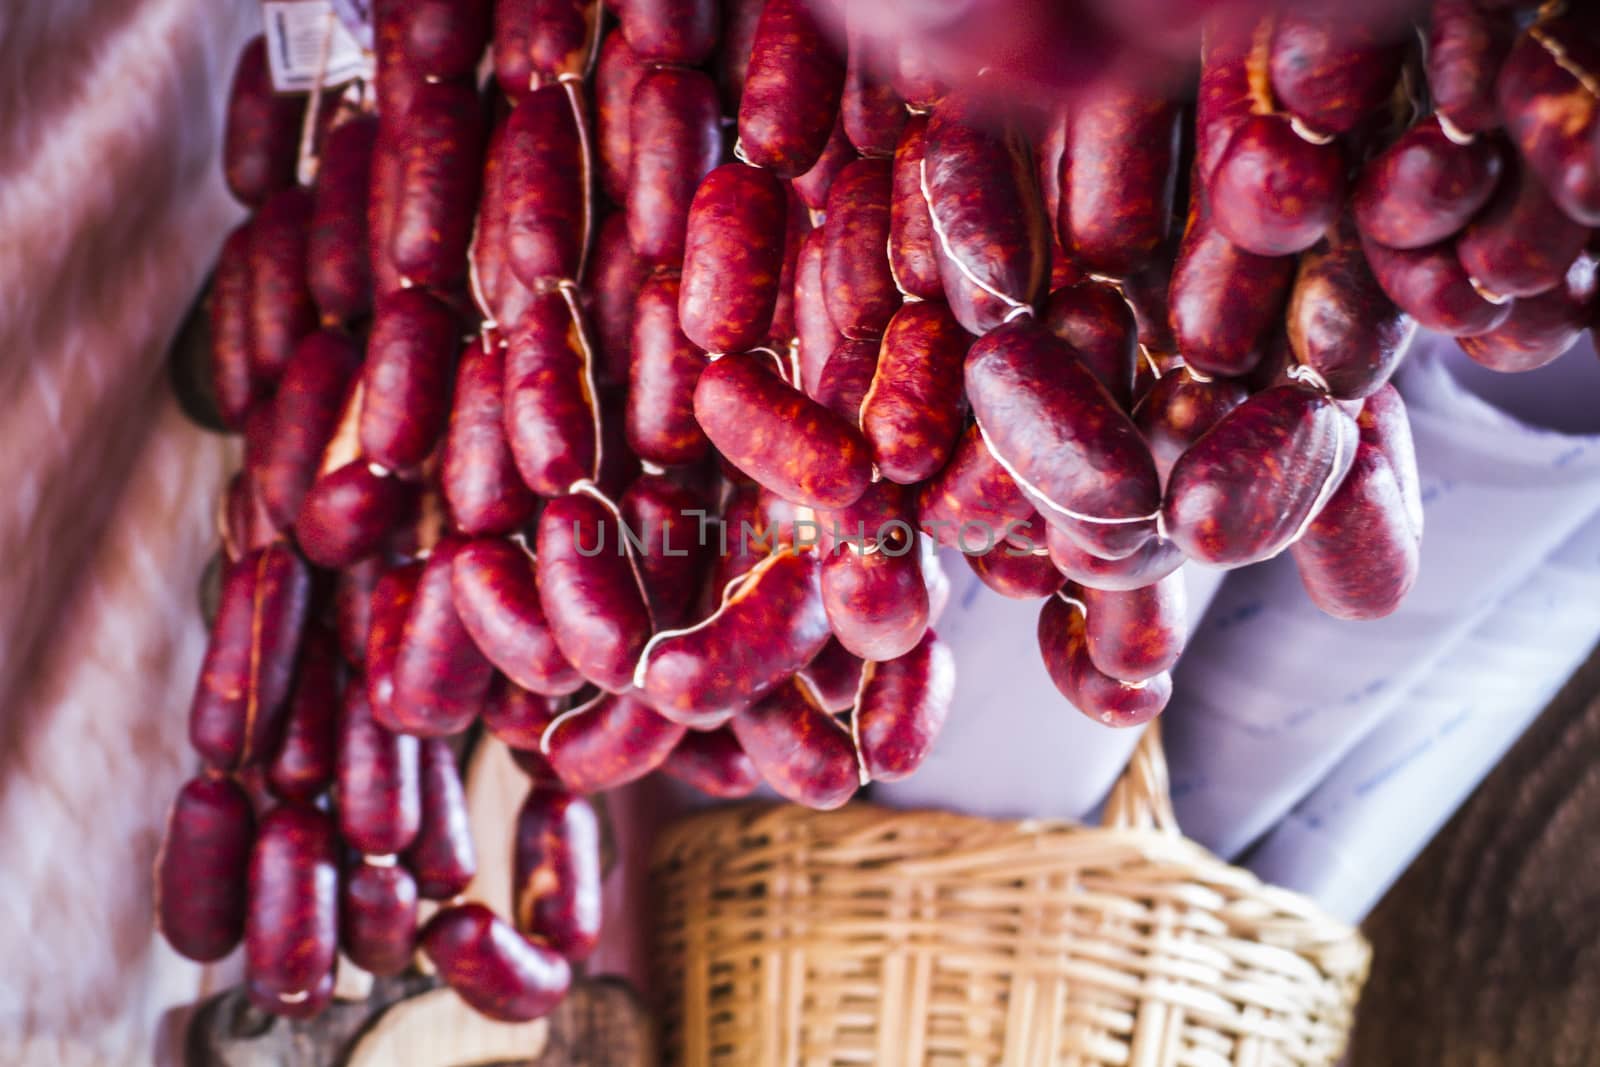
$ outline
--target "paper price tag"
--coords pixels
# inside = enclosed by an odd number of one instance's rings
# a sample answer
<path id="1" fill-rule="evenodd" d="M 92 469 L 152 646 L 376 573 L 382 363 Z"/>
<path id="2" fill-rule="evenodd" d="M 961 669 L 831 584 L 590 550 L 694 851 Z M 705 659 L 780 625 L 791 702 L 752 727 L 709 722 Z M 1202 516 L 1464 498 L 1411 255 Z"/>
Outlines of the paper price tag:
<path id="1" fill-rule="evenodd" d="M 320 68 L 324 87 L 332 87 L 360 77 L 371 77 L 369 59 L 328 0 L 267 0 L 262 4 L 271 78 L 277 92 L 306 92 L 315 85 Z"/>

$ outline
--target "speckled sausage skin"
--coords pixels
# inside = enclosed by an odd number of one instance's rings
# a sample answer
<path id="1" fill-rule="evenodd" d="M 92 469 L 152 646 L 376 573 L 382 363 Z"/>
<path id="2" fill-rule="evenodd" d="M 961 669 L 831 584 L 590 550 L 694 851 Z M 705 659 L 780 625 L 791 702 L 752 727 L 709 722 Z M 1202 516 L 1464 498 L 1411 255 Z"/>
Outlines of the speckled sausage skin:
<path id="1" fill-rule="evenodd" d="M 250 364 L 253 377 L 260 383 L 275 383 L 290 359 L 297 341 L 317 327 L 317 311 L 306 281 L 306 256 L 313 206 L 310 191 L 296 186 L 275 192 L 260 209 L 249 229 L 250 288 L 248 328 Z"/>
<path id="2" fill-rule="evenodd" d="M 1461 229 L 1492 196 L 1502 169 L 1501 151 L 1493 141 L 1481 138 L 1464 145 L 1452 140 L 1439 125 L 1437 118 L 1429 118 L 1408 129 L 1397 141 L 1366 165 L 1354 190 L 1351 209 L 1363 235 L 1392 249 L 1419 249 L 1450 237 Z"/>
<path id="3" fill-rule="evenodd" d="M 640 289 L 649 274 L 649 268 L 636 257 L 629 246 L 625 212 L 613 212 L 601 225 L 584 284 L 591 309 L 595 343 L 598 347 L 595 371 L 600 384 L 621 384 L 627 382 L 632 358 L 632 335 L 636 303 Z"/>
<path id="4" fill-rule="evenodd" d="M 983 554 L 963 555 L 964 560 L 987 588 L 1000 595 L 1013 599 L 1036 601 L 1059 590 L 1064 583 L 1062 575 L 1047 555 L 1040 552 L 1024 551 L 1014 546 L 1000 545 Z M 1045 532 L 1038 530 L 1035 535 L 1043 537 Z"/>
<path id="5" fill-rule="evenodd" d="M 588 166 L 571 99 L 563 85 L 551 84 L 526 95 L 512 111 L 507 127 L 508 149 L 505 160 L 505 188 L 507 198 L 507 253 L 512 269 L 524 284 L 536 289 L 556 278 L 577 279 L 589 234 L 591 204 L 587 184 Z"/>
<path id="6" fill-rule="evenodd" d="M 794 276 L 794 312 L 801 385 L 806 394 L 814 398 L 827 362 L 844 339 L 829 317 L 824 296 L 822 273 L 824 234 L 821 228 L 810 231 L 802 240 Z"/>
<path id="7" fill-rule="evenodd" d="M 1051 292 L 1044 311 L 1043 324 L 1054 334 L 1069 345 L 1081 363 L 1100 381 L 1117 405 L 1124 410 L 1131 409 L 1139 340 L 1132 308 L 1117 290 L 1108 284 L 1088 280 Z"/>
<path id="8" fill-rule="evenodd" d="M 1167 535 L 1193 560 L 1233 568 L 1266 559 L 1286 548 L 1337 486 L 1353 461 L 1357 442 L 1354 422 L 1327 396 L 1304 386 L 1290 384 L 1267 389 L 1236 407 L 1181 456 L 1172 468 L 1164 508 Z"/>
<path id="9" fill-rule="evenodd" d="M 401 145 L 401 131 L 404 125 L 404 110 L 397 106 L 393 111 L 385 101 L 383 114 L 391 116 L 387 122 L 381 115 L 371 161 L 367 221 L 370 264 L 375 297 L 401 288 L 404 279 L 392 256 L 392 238 L 400 191 L 400 182 L 404 160 Z M 382 54 L 380 50 L 378 99 L 384 100 L 382 86 Z"/>
<path id="10" fill-rule="evenodd" d="M 1183 108 L 1176 102 L 1109 78 L 1104 83 L 1081 94 L 1071 106 L 1060 165 L 1060 206 L 1052 221 L 1062 249 L 1080 269 L 1120 279 L 1145 265 L 1167 238 L 1178 171 Z"/>
<path id="11" fill-rule="evenodd" d="M 422 84 L 415 92 L 400 135 L 401 164 L 389 251 L 399 272 L 415 283 L 446 289 L 463 278 L 481 180 L 483 152 L 487 135 L 481 103 L 474 89 L 454 82 Z"/>
<path id="12" fill-rule="evenodd" d="M 456 551 L 451 568 L 452 601 L 462 624 L 484 657 L 521 687 L 542 695 L 557 696 L 575 692 L 584 680 L 559 652 L 537 593 L 534 559 L 523 546 L 501 538 L 482 538 L 465 543 Z"/>
<path id="13" fill-rule="evenodd" d="M 586 76 L 594 60 L 595 42 L 602 19 L 601 0 L 494 0 L 492 49 L 496 79 L 505 95 L 515 98 L 535 88 L 537 82 Z"/>
<path id="14" fill-rule="evenodd" d="M 962 429 L 963 359 L 972 340 L 944 304 L 925 301 L 906 304 L 890 321 L 880 346 L 875 371 L 859 412 L 861 427 L 871 448 L 873 461 L 885 479 L 909 485 L 928 479 L 944 467 L 954 451 Z"/>
<path id="15" fill-rule="evenodd" d="M 1166 672 L 1176 664 L 1187 637 L 1186 587 L 1181 571 L 1176 571 L 1145 587 L 1126 591 L 1108 591 L 1084 588 L 1077 591 L 1085 607 L 1085 637 L 1087 654 L 1096 669 L 1109 676 L 1127 682 L 1139 682 Z"/>
<path id="16" fill-rule="evenodd" d="M 390 714 L 403 729 L 423 737 L 437 737 L 460 732 L 476 717 L 494 672 L 491 663 L 481 654 L 454 607 L 452 583 L 453 558 L 466 542 L 449 536 L 436 543 L 419 576 L 414 600 L 400 635 L 394 662 L 394 692 Z"/>
<path id="17" fill-rule="evenodd" d="M 722 162 L 722 137 L 716 84 L 703 72 L 674 68 L 649 68 L 637 82 L 630 108 L 630 165 L 626 207 L 630 245 L 639 259 L 653 267 L 677 267 L 683 260 L 688 213 L 699 182 Z"/>
<path id="18" fill-rule="evenodd" d="M 250 352 L 251 282 L 249 249 L 251 244 L 250 225 L 247 220 L 232 231 L 222 245 L 206 299 L 206 309 L 209 323 L 211 383 L 218 412 L 225 425 L 234 430 L 242 429 L 247 414 L 257 399 L 257 383 L 254 377 Z"/>
<path id="19" fill-rule="evenodd" d="M 590 802 L 560 787 L 537 783 L 529 792 L 517 815 L 513 851 L 512 905 L 515 927 L 526 936 L 574 961 L 585 959 L 596 947 L 600 933 L 602 881 L 599 820 Z"/>
<path id="20" fill-rule="evenodd" d="M 372 594 L 365 664 L 367 697 L 374 719 L 389 729 L 396 729 L 399 725 L 392 716 L 395 659 L 401 634 L 413 603 L 424 562 L 419 560 L 391 568 L 379 579 Z"/>
<path id="21" fill-rule="evenodd" d="M 633 537 L 637 561 L 658 630 L 682 625 L 694 611 L 697 597 L 718 549 L 706 524 L 715 509 L 710 500 L 690 486 L 681 484 L 665 474 L 643 474 L 633 481 L 618 504 L 624 520 Z"/>
<path id="22" fill-rule="evenodd" d="M 855 704 L 865 662 L 846 650 L 836 639 L 830 639 L 816 657 L 796 675 L 824 710 L 836 714 L 851 710 Z M 924 558 L 938 558 L 932 553 L 928 553 Z"/>
<path id="23" fill-rule="evenodd" d="M 705 353 L 684 335 L 679 323 L 680 279 L 672 274 L 652 274 L 639 289 L 634 309 L 628 394 L 625 409 L 625 429 L 629 447 L 641 458 L 667 467 L 692 463 L 706 455 L 710 444 L 694 417 L 694 389 L 707 363 Z"/>
<path id="24" fill-rule="evenodd" d="M 203 775 L 187 782 L 179 791 L 170 810 L 156 870 L 156 905 L 160 930 L 175 950 L 187 958 L 203 962 L 220 959 L 233 950 L 243 935 L 246 914 L 248 865 L 255 833 L 255 821 L 248 794 L 229 777 Z"/>
<path id="25" fill-rule="evenodd" d="M 1389 298 L 1422 327 L 1460 337 L 1485 333 L 1503 323 L 1511 311 L 1512 300 L 1493 302 L 1475 288 L 1457 256 L 1454 242 L 1447 241 L 1417 250 L 1395 250 L 1364 237 L 1362 247 L 1375 278 Z"/>
<path id="26" fill-rule="evenodd" d="M 736 468 L 787 499 L 811 507 L 834 508 L 850 505 L 860 496 L 872 478 L 869 449 L 857 429 L 783 381 L 760 355 L 730 355 L 719 359 L 702 373 L 694 397 L 695 416 L 711 441 Z"/>
<path id="27" fill-rule="evenodd" d="M 899 287 L 908 294 L 929 300 L 943 299 L 944 287 L 939 275 L 939 263 L 928 205 L 922 193 L 921 180 L 928 119 L 926 115 L 912 115 L 908 121 L 894 150 L 889 256 L 893 273 Z"/>
<path id="28" fill-rule="evenodd" d="M 278 738 L 311 597 L 311 575 L 304 563 L 281 541 L 247 554 L 227 571 L 190 712 L 190 743 L 210 767 L 232 769 L 269 758 Z"/>
<path id="29" fill-rule="evenodd" d="M 578 482 L 597 478 L 601 449 L 588 341 L 582 323 L 561 291 L 551 291 L 537 296 L 507 341 L 504 405 L 507 438 L 523 481 L 538 495 L 550 497 L 566 494 Z"/>
<path id="30" fill-rule="evenodd" d="M 791 345 L 797 341 L 797 328 L 794 303 L 799 257 L 804 241 L 814 230 L 809 211 L 800 200 L 791 185 L 786 191 L 786 214 L 782 264 L 774 307 L 768 330 L 768 342 L 773 349 L 781 353 L 790 354 Z"/>
<path id="31" fill-rule="evenodd" d="M 1173 270 L 1169 290 L 1169 321 L 1178 350 L 1189 364 L 1209 375 L 1235 376 L 1247 373 L 1260 361 L 1272 327 L 1278 319 L 1294 275 L 1294 258 L 1258 256 L 1233 244 L 1216 229 L 1205 206 L 1203 194 L 1192 196 L 1190 216 Z"/>
<path id="32" fill-rule="evenodd" d="M 1164 709 L 1171 695 L 1170 674 L 1160 674 L 1143 683 L 1131 684 L 1107 676 L 1094 667 L 1088 656 L 1083 612 L 1058 596 L 1047 599 L 1042 607 L 1037 630 L 1039 646 L 1047 670 L 1058 691 L 1086 716 L 1106 726 L 1127 727 L 1148 722 Z"/>
<path id="33" fill-rule="evenodd" d="M 490 0 L 381 0 L 378 9 L 382 19 L 394 19 L 400 49 L 405 61 L 421 74 L 436 78 L 453 78 L 465 76 L 474 70 L 488 43 L 490 28 Z"/>
<path id="34" fill-rule="evenodd" d="M 887 258 L 892 190 L 892 163 L 886 158 L 859 159 L 844 167 L 830 187 L 827 202 L 822 271 L 825 301 L 831 320 L 844 336 L 855 339 L 879 337 L 902 302 Z"/>
<path id="35" fill-rule="evenodd" d="M 1172 541 L 1161 537 L 1153 538 L 1133 554 L 1120 560 L 1103 560 L 1086 552 L 1059 530 L 1052 527 L 1046 530 L 1046 541 L 1051 562 L 1068 579 L 1084 587 L 1112 591 L 1125 591 L 1139 589 L 1162 579 L 1182 565 L 1185 557 Z"/>
<path id="36" fill-rule="evenodd" d="M 264 36 L 257 35 L 246 44 L 235 67 L 226 110 L 222 156 L 224 176 L 230 191 L 240 202 L 253 207 L 262 204 L 274 192 L 294 184 L 299 134 L 305 97 L 273 93 Z"/>
<path id="37" fill-rule="evenodd" d="M 375 855 L 393 854 L 405 850 L 417 836 L 421 819 L 419 744 L 415 737 L 391 731 L 375 719 L 360 678 L 345 687 L 339 724 L 336 768 L 339 832 L 345 843 L 358 851 Z"/>
<path id="38" fill-rule="evenodd" d="M 1326 3 L 1283 11 L 1274 22 L 1268 63 L 1272 92 L 1278 105 L 1300 119 L 1310 129 L 1323 135 L 1349 132 L 1387 100 L 1399 75 L 1405 44 L 1398 31 L 1378 19 L 1367 21 L 1341 13 L 1334 4 Z"/>
<path id="39" fill-rule="evenodd" d="M 464 891 L 476 873 L 477 865 L 465 797 L 454 754 L 443 738 L 428 738 L 421 743 L 421 825 L 403 860 L 416 878 L 418 894 L 425 899 L 446 900 Z"/>
<path id="40" fill-rule="evenodd" d="M 309 288 L 322 315 L 344 322 L 355 321 L 371 311 L 373 288 L 366 207 L 369 194 L 373 151 L 379 125 L 375 117 L 358 115 L 340 124 L 330 133 L 320 155 L 308 248 L 307 271 Z"/>
<path id="41" fill-rule="evenodd" d="M 632 50 L 647 63 L 692 67 L 706 63 L 716 48 L 720 26 L 719 0 L 625 0 L 617 8 L 622 32 Z"/>
<path id="42" fill-rule="evenodd" d="M 741 163 L 729 163 L 709 173 L 696 192 L 690 208 L 684 256 L 679 311 L 681 327 L 687 337 L 706 352 L 740 352 L 759 345 L 767 338 L 783 264 L 783 243 L 786 227 L 786 203 L 782 184 L 769 173 Z"/>
<path id="43" fill-rule="evenodd" d="M 418 286 L 386 295 L 378 301 L 363 367 L 363 396 L 360 419 L 360 446 L 368 459 L 394 471 L 417 467 L 433 450 L 447 424 L 450 412 L 450 386 L 460 345 L 461 326 L 450 307 Z"/>
<path id="44" fill-rule="evenodd" d="M 303 644 L 281 738 L 266 770 L 266 781 L 273 794 L 282 799 L 311 802 L 334 780 L 340 695 L 338 649 L 334 634 L 324 623 L 309 627 Z"/>
<path id="45" fill-rule="evenodd" d="M 362 353 L 354 339 L 339 331 L 324 329 L 310 334 L 297 345 L 272 401 L 271 433 L 266 441 L 262 461 L 253 474 L 254 484 L 274 523 L 282 530 L 292 526 L 320 467 L 324 451 L 337 428 L 350 386 L 362 366 Z"/>
<path id="46" fill-rule="evenodd" d="M 1283 114 L 1254 114 L 1237 121 L 1226 140 L 1206 183 L 1217 227 L 1230 241 L 1260 256 L 1291 255 L 1311 246 L 1337 217 L 1345 200 L 1347 163 L 1338 140 L 1318 145 L 1302 138 Z"/>
<path id="47" fill-rule="evenodd" d="M 830 627 L 836 639 L 852 654 L 870 660 L 887 660 L 906 653 L 920 640 L 929 623 L 929 599 L 915 542 L 907 489 L 892 482 L 879 481 L 850 508 L 817 515 L 825 529 L 820 538 L 822 547 L 821 594 Z"/>
<path id="48" fill-rule="evenodd" d="M 766 0 L 753 41 L 738 116 L 738 133 L 745 157 L 752 164 L 775 173 L 779 178 L 792 178 L 809 170 L 820 156 L 834 126 L 843 90 L 846 64 L 813 15 L 806 0 Z"/>
<path id="49" fill-rule="evenodd" d="M 541 1017 L 553 1009 L 566 994 L 571 982 L 571 966 L 555 951 L 530 943 L 483 904 L 466 903 L 450 906 L 439 912 L 422 931 L 419 943 L 442 977 L 475 1011 L 504 1022 L 524 1022 Z"/>
<path id="50" fill-rule="evenodd" d="M 1433 0 L 1429 17 L 1425 58 L 1427 82 L 1437 113 L 1464 134 L 1488 132 L 1501 124 L 1495 97 L 1496 78 L 1512 43 L 1514 32 L 1512 20 L 1505 12 L 1486 10 L 1474 0 Z"/>
<path id="51" fill-rule="evenodd" d="M 380 578 L 393 565 L 387 558 L 373 557 L 340 570 L 334 582 L 333 615 L 340 653 L 347 664 L 358 670 L 364 665 L 372 608 L 372 595 Z"/>
<path id="52" fill-rule="evenodd" d="M 735 716 L 731 724 L 734 735 L 767 784 L 786 799 L 821 811 L 841 807 L 859 787 L 859 767 L 850 733 L 844 726 L 819 707 L 801 685 L 791 680 L 756 705 Z"/>
<path id="53" fill-rule="evenodd" d="M 1563 282 L 1544 294 L 1516 299 L 1508 317 L 1492 330 L 1475 336 L 1458 338 L 1458 344 L 1475 361 L 1494 370 L 1514 372 L 1536 369 L 1563 355 L 1578 341 L 1583 329 L 1594 322 L 1596 282 L 1594 259 L 1585 253 L 1574 263 Z"/>
<path id="54" fill-rule="evenodd" d="M 575 494 L 550 500 L 539 520 L 536 543 L 538 592 L 558 648 L 580 674 L 603 689 L 618 693 L 631 687 L 634 666 L 653 629 L 644 592 L 625 549 L 616 515 L 588 495 Z"/>
<path id="55" fill-rule="evenodd" d="M 555 776 L 538 751 L 545 732 L 552 722 L 567 709 L 570 702 L 566 696 L 547 696 L 534 693 L 512 682 L 503 675 L 496 675 L 484 702 L 482 713 L 483 725 L 493 736 L 514 750 L 533 753 L 549 779 Z"/>
<path id="56" fill-rule="evenodd" d="M 636 678 L 647 700 L 666 718 L 698 730 L 719 726 L 732 713 L 768 691 L 812 659 L 826 643 L 830 631 L 820 592 L 820 567 L 815 553 L 783 549 L 762 561 L 707 621 L 689 630 L 670 633 L 649 646 Z"/>
<path id="57" fill-rule="evenodd" d="M 1287 335 L 1298 363 L 1317 372 L 1336 399 L 1357 399 L 1370 395 L 1388 381 L 1408 349 L 1415 325 L 1387 296 L 1372 273 L 1353 227 L 1346 221 L 1301 257 L 1287 312 Z"/>
<path id="58" fill-rule="evenodd" d="M 595 98 L 596 149 L 601 186 L 608 197 L 618 203 L 626 203 L 631 155 L 631 103 L 634 90 L 645 71 L 645 65 L 628 46 L 619 28 L 609 32 L 602 43 L 594 78 Z"/>
<path id="59" fill-rule="evenodd" d="M 365 459 L 357 459 L 320 475 L 308 492 L 295 523 L 295 538 L 306 558 L 321 567 L 340 569 L 372 556 L 383 546 L 385 540 L 407 517 L 415 513 L 418 499 L 418 484 L 374 471 Z"/>
<path id="60" fill-rule="evenodd" d="M 955 686 L 955 660 L 948 647 L 929 629 L 913 649 L 890 661 L 866 664 L 860 690 L 860 699 L 852 717 L 852 729 L 863 774 L 873 780 L 894 781 L 910 775 L 923 762 L 935 743 L 953 703 Z"/>
<path id="61" fill-rule="evenodd" d="M 506 437 L 503 398 L 505 351 L 489 339 L 480 339 L 469 346 L 458 367 L 441 468 L 441 485 L 453 520 L 463 533 L 473 536 L 507 534 L 519 529 L 533 514 L 535 498 L 520 478 Z"/>
<path id="62" fill-rule="evenodd" d="M 661 767 L 662 773 L 707 795 L 721 799 L 734 799 L 747 796 L 760 784 L 760 776 L 753 763 L 740 746 L 731 729 L 726 726 L 713 731 L 688 731 Z"/>
<path id="63" fill-rule="evenodd" d="M 1490 203 L 1462 232 L 1456 242 L 1456 252 L 1467 274 L 1483 289 L 1498 296 L 1531 297 L 1558 286 L 1590 237 L 1590 229 L 1573 223 L 1549 195 L 1539 177 L 1518 162 L 1513 164 Z"/>
<path id="64" fill-rule="evenodd" d="M 1019 319 L 993 330 L 970 349 L 965 370 L 966 388 L 973 412 L 995 457 L 1032 486 L 1048 506 L 1041 509 L 1047 520 L 1079 538 L 1084 547 L 1113 559 L 1131 553 L 1152 533 L 1145 522 L 1159 508 L 1160 488 L 1155 465 L 1134 424 L 1066 344 L 1039 324 Z"/>
<path id="65" fill-rule="evenodd" d="M 565 788 L 581 794 L 601 792 L 638 780 L 661 765 L 683 737 L 686 727 L 666 720 L 636 696 L 603 694 L 569 716 L 565 716 L 549 731 L 543 746 L 548 761 Z"/>
<path id="66" fill-rule="evenodd" d="M 937 474 L 925 482 L 918 491 L 917 506 L 919 528 L 943 546 L 961 548 L 964 552 L 983 551 L 997 543 L 1010 524 L 1027 520 L 1035 511 L 1016 483 L 990 451 L 977 426 L 970 426 L 961 434 L 949 463 Z"/>
<path id="67" fill-rule="evenodd" d="M 847 32 L 847 55 L 846 74 L 840 106 L 840 124 L 852 145 L 865 157 L 887 157 L 892 155 L 908 118 L 907 109 L 887 75 L 890 57 L 880 53 L 887 51 L 875 41 L 869 41 L 852 26 Z"/>
<path id="68" fill-rule="evenodd" d="M 1231 410 L 1246 399 L 1249 391 L 1239 382 L 1228 379 L 1214 379 L 1204 382 L 1195 379 L 1186 368 L 1180 367 L 1167 373 L 1154 383 L 1134 411 L 1134 419 L 1150 450 L 1163 485 L 1168 481 L 1172 466 L 1189 447 Z"/>
<path id="69" fill-rule="evenodd" d="M 1358 419 L 1360 443 L 1349 475 L 1291 552 L 1309 594 L 1320 609 L 1339 619 L 1371 619 L 1390 615 L 1413 585 L 1418 573 L 1423 522 L 1410 429 L 1399 393 L 1390 384 L 1368 398 Z"/>
<path id="70" fill-rule="evenodd" d="M 813 397 L 821 405 L 852 426 L 859 425 L 861 408 L 875 374 L 880 346 L 878 340 L 870 338 L 859 340 L 846 340 L 840 343 L 828 359 L 817 382 Z"/>
<path id="71" fill-rule="evenodd" d="M 1531 169 L 1542 179 L 1550 195 L 1571 219 L 1586 226 L 1600 226 L 1600 165 L 1595 147 L 1600 140 L 1600 98 L 1568 68 L 1581 70 L 1592 87 L 1600 67 L 1600 19 L 1590 4 L 1568 4 L 1564 12 L 1537 22 L 1519 37 L 1500 72 L 1497 87 L 1499 109 L 1506 131 Z M 1552 50 L 1563 52 L 1563 62 L 1557 62 Z"/>
<path id="72" fill-rule="evenodd" d="M 415 950 L 417 931 L 418 897 L 415 880 L 407 868 L 398 862 L 374 862 L 370 856 L 356 859 L 347 866 L 341 886 L 340 927 L 341 946 L 352 963 L 374 975 L 387 976 L 398 974 L 411 964 Z"/>
<path id="73" fill-rule="evenodd" d="M 994 117 L 979 114 L 972 99 L 955 94 L 942 100 L 929 117 L 920 182 L 933 226 L 941 281 L 953 312 L 965 328 L 978 336 L 1001 323 L 1019 306 L 1035 305 L 1043 296 L 1049 269 L 1049 226 L 1026 144 L 1013 130 L 994 131 Z"/>
<path id="74" fill-rule="evenodd" d="M 250 982 L 265 993 L 281 996 L 310 990 L 333 970 L 338 948 L 338 869 L 337 842 L 332 820 L 324 813 L 308 806 L 287 804 L 275 808 L 263 817 L 249 863 L 249 901 L 245 925 L 246 967 Z"/>

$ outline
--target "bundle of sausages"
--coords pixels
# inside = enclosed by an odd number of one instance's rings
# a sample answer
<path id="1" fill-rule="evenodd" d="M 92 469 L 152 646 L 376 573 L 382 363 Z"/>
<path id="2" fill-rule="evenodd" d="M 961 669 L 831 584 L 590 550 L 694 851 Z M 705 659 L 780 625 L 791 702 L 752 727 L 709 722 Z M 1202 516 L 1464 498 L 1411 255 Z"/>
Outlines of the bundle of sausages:
<path id="1" fill-rule="evenodd" d="M 1053 680 L 1075 707 L 1108 725 L 1140 724 L 1163 710 L 1185 633 L 1182 563 L 1237 567 L 1291 551 L 1317 604 L 1345 619 L 1391 612 L 1416 578 L 1422 519 L 1409 428 L 1391 377 L 1416 323 L 1457 335 L 1472 358 L 1503 371 L 1535 367 L 1565 352 L 1594 315 L 1590 226 L 1600 225 L 1600 16 L 1575 6 L 1434 0 L 1422 49 L 1330 11 L 1216 20 L 1207 30 L 1195 107 L 1125 76 L 1045 107 L 1004 99 L 985 75 L 941 86 L 915 48 L 845 19 L 843 34 L 797 0 L 421 0 L 379 0 L 374 83 L 320 113 L 315 185 L 294 183 L 301 102 L 271 93 L 259 40 L 243 55 L 233 88 L 225 163 L 230 188 L 256 212 L 225 244 L 211 296 L 216 404 L 247 450 L 222 511 L 227 573 L 190 722 L 205 769 L 177 799 L 160 868 L 162 927 L 181 953 L 213 960 L 245 940 L 250 992 L 267 1011 L 308 1016 L 328 1001 L 338 954 L 379 975 L 404 969 L 418 946 L 473 1006 L 500 1019 L 534 1018 L 556 1003 L 599 931 L 599 830 L 585 796 L 660 770 L 720 798 L 745 795 L 763 780 L 785 797 L 823 809 L 918 767 L 951 708 L 952 658 L 931 629 L 949 589 L 935 547 L 955 547 L 996 593 L 1040 601 L 1039 645 Z M 456 899 L 474 873 L 451 737 L 479 724 L 516 750 L 533 783 L 519 819 L 512 921 Z M 417 932 L 418 897 L 451 902 Z"/>

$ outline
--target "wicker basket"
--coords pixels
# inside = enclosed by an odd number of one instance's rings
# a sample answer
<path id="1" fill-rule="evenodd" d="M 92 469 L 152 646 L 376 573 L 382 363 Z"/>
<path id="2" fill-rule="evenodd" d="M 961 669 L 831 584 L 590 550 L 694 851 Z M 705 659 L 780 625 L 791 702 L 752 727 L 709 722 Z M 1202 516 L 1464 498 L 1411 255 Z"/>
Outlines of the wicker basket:
<path id="1" fill-rule="evenodd" d="M 745 805 L 700 814 L 672 827 L 657 844 L 652 873 L 659 910 L 653 928 L 668 1059 L 676 1064 L 778 1067 L 1039 1065 L 1173 1067 L 1331 1065 L 1343 1050 L 1371 953 L 1359 932 L 1326 916 L 1304 897 L 1266 885 L 1178 834 L 1158 734 L 1150 729 L 1113 793 L 1101 828 L 1044 820 L 1001 822 L 934 811 L 901 812 L 859 803 L 828 815 L 791 806 Z"/>

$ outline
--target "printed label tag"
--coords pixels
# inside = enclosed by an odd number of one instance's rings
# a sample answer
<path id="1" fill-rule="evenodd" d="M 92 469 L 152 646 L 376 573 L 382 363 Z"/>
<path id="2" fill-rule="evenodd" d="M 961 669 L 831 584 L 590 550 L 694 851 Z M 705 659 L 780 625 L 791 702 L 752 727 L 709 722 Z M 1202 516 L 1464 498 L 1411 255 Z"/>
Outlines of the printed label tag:
<path id="1" fill-rule="evenodd" d="M 277 92 L 307 92 L 315 85 L 320 66 L 324 88 L 336 86 L 359 77 L 370 77 L 369 58 L 327 0 L 267 0 L 262 4 L 272 83 Z"/>

